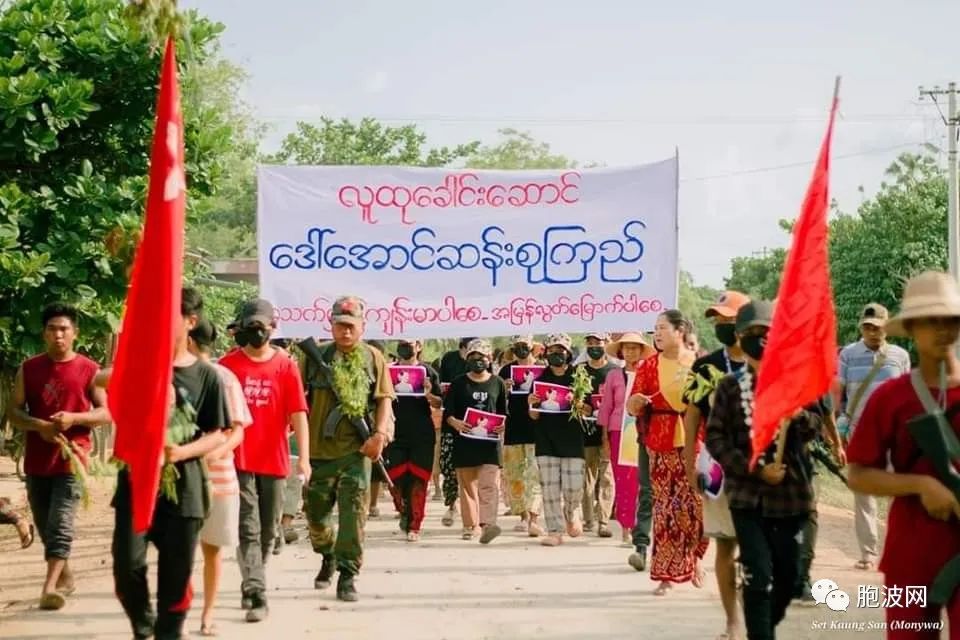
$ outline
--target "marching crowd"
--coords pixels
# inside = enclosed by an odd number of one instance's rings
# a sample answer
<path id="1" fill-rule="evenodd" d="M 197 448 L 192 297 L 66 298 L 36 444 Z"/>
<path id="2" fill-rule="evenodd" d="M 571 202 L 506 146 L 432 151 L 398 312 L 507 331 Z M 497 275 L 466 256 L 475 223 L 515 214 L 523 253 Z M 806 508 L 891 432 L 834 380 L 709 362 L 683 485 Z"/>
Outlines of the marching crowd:
<path id="1" fill-rule="evenodd" d="M 314 588 L 336 587 L 337 599 L 354 602 L 367 516 L 376 516 L 380 487 L 387 484 L 407 541 L 419 541 L 431 482 L 444 507 L 443 526 L 460 520 L 462 539 L 488 545 L 503 533 L 498 521 L 502 502 L 520 521 L 515 530 L 549 548 L 588 533 L 610 539 L 618 522 L 634 570 L 648 571 L 661 598 L 681 583 L 704 586 L 703 559 L 711 538 L 716 544 L 715 572 L 727 624 L 720 638 L 772 639 L 792 600 L 812 600 L 810 579 L 817 525 L 814 454 L 818 446 L 849 470 L 861 556 L 857 569 L 873 570 L 878 556 L 875 496 L 894 496 L 881 568 L 887 585 L 930 584 L 944 565 L 960 553 L 958 497 L 937 478 L 937 467 L 911 438 L 908 423 L 921 414 L 960 425 L 954 406 L 960 399 L 960 373 L 954 349 L 960 332 L 960 290 L 948 275 L 930 272 L 909 281 L 897 318 L 875 303 L 863 308 L 860 340 L 840 351 L 837 389 L 781 424 L 781 434 L 750 468 L 753 395 L 776 305 L 731 290 L 705 311 L 723 348 L 699 353 L 690 320 L 674 309 L 659 315 L 652 334 L 589 332 L 578 345 L 566 334 L 515 336 L 501 353 L 485 339 L 467 338 L 435 363 L 422 362 L 422 341 L 403 338 L 390 346 L 364 341 L 364 301 L 348 295 L 333 303 L 330 341 L 302 343 L 288 351 L 274 339 L 274 309 L 264 299 L 247 302 L 228 330 L 236 346 L 215 361 L 218 332 L 203 315 L 203 301 L 195 290 L 184 288 L 171 394 L 172 415 L 163 461 L 175 474 L 160 495 L 148 533 L 133 532 L 130 479 L 125 468 L 118 473 L 112 553 L 116 592 L 136 638 L 180 639 L 192 598 L 191 579 L 197 545 L 204 561 L 201 636 L 215 635 L 214 614 L 224 548 L 236 547 L 246 621 L 259 622 L 268 615 L 266 563 L 271 555 L 298 537 L 292 522 L 302 506 L 313 551 L 321 556 Z M 111 372 L 74 351 L 79 313 L 68 305 L 54 304 L 42 313 L 46 352 L 21 364 L 8 417 L 25 434 L 28 502 L 48 563 L 39 607 L 60 610 L 77 585 L 69 563 L 76 511 L 84 490 L 74 460 L 82 464 L 91 447 L 91 429 L 110 422 L 106 395 Z M 394 388 L 391 367 L 421 367 L 425 376 L 419 393 Z M 1 500 L 0 521 L 17 526 L 24 547 L 33 542 L 34 528 Z M 147 543 L 159 552 L 157 608 L 147 592 Z M 886 613 L 914 620 L 939 620 L 939 607 L 915 605 Z M 920 365 L 911 374 L 909 353 L 886 341 L 887 334 L 912 338 Z M 568 406 L 537 392 L 537 385 L 570 391 Z M 501 419 L 478 437 L 470 412 Z M 908 632 L 888 631 L 890 638 L 939 637 Z M 742 606 L 738 601 L 737 562 L 742 566 Z M 956 596 L 947 611 L 960 626 Z M 535 372 L 535 378 L 517 379 L 514 368 Z"/>

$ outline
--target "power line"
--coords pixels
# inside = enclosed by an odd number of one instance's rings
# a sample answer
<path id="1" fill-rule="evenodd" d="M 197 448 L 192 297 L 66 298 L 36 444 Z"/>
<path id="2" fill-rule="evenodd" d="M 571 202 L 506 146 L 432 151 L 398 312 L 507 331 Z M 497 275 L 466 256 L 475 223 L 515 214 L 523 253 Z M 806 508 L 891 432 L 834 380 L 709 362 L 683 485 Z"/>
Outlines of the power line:
<path id="1" fill-rule="evenodd" d="M 776 115 L 719 116 L 715 115 L 686 118 L 666 116 L 618 117 L 561 117 L 460 115 L 456 116 L 437 114 L 414 114 L 408 115 L 374 114 L 350 116 L 343 115 L 309 114 L 302 115 L 261 112 L 256 115 L 261 120 L 279 122 L 307 122 L 319 120 L 322 116 L 334 119 L 368 117 L 384 123 L 489 124 L 518 124 L 552 126 L 597 125 L 638 124 L 692 126 L 702 125 L 707 126 L 723 125 L 738 126 L 764 126 L 805 123 L 823 124 L 823 116 L 803 116 L 787 117 Z M 845 114 L 838 119 L 847 124 L 871 124 L 885 122 L 923 122 L 934 118 L 929 116 L 902 114 Z"/>
<path id="2" fill-rule="evenodd" d="M 786 169 L 812 166 L 815 160 L 804 161 L 739 170 L 721 174 L 684 178 L 680 178 L 680 182 L 696 182 L 713 180 L 752 174 L 756 174 Z M 845 154 L 832 155 L 832 160 L 842 160 L 850 158 L 872 155 L 878 155 L 908 148 L 923 146 L 921 142 L 913 142 L 893 146 Z"/>

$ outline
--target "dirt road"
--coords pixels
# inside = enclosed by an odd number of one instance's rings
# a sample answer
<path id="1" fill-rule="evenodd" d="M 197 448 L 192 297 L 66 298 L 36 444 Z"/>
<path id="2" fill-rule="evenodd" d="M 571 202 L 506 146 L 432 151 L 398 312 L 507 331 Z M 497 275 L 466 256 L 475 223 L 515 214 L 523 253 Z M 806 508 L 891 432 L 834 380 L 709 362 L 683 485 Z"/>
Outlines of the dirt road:
<path id="1" fill-rule="evenodd" d="M 430 639 L 529 638 L 564 640 L 595 638 L 659 637 L 666 640 L 713 639 L 722 629 L 722 615 L 712 572 L 712 552 L 708 558 L 709 575 L 703 591 L 684 585 L 663 599 L 652 595 L 654 583 L 625 564 L 630 550 L 619 547 L 619 541 L 585 537 L 551 550 L 510 531 L 517 519 L 503 518 L 505 534 L 489 546 L 459 540 L 459 530 L 441 527 L 439 503 L 431 502 L 424 538 L 416 545 L 401 540 L 389 503 L 381 503 L 384 518 L 371 521 L 364 570 L 358 585 L 362 600 L 355 604 L 338 603 L 331 592 L 315 592 L 311 584 L 320 562 L 304 541 L 285 549 L 269 566 L 271 618 L 257 626 L 244 624 L 239 606 L 239 573 L 233 560 L 227 561 L 218 617 L 220 637 L 239 640 L 258 638 L 286 639 L 319 637 L 349 640 L 380 638 Z M 80 541 L 74 559 L 80 572 L 79 590 L 62 612 L 48 613 L 35 610 L 42 566 L 41 545 L 19 552 L 11 531 L 0 531 L 0 638 L 27 640 L 121 639 L 131 637 L 127 623 L 113 594 L 109 552 L 112 513 L 107 506 L 111 480 L 99 485 L 94 508 L 80 516 Z M 813 627 L 835 621 L 882 620 L 880 610 L 856 610 L 857 584 L 879 584 L 879 575 L 856 572 L 851 513 L 823 506 L 815 578 L 832 578 L 851 594 L 853 604 L 847 613 L 835 613 L 823 607 L 792 607 L 779 633 L 792 640 L 829 637 L 834 634 Z M 0 494 L 22 500 L 22 491 L 8 479 L 0 479 Z M 194 638 L 198 637 L 200 593 L 187 624 Z M 878 631 L 867 631 L 858 637 L 882 637 Z M 201 585 L 198 574 L 194 583 L 198 592 Z"/>

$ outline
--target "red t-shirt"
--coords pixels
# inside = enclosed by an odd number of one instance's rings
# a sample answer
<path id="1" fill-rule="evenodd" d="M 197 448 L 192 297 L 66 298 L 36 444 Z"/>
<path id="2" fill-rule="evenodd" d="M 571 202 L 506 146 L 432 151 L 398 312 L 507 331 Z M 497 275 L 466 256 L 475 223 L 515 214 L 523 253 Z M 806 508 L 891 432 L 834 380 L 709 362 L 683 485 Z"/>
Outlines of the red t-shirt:
<path id="1" fill-rule="evenodd" d="M 914 442 L 907 426 L 909 420 L 925 412 L 907 374 L 883 383 L 869 398 L 847 450 L 848 462 L 886 470 L 888 453 L 894 472 L 936 476 L 932 464 L 924 457 Z M 895 498 L 889 511 L 887 536 L 879 568 L 887 577 L 888 583 L 899 585 L 930 585 L 941 568 L 960 552 L 960 525 L 954 520 L 943 522 L 930 517 L 923 508 L 919 495 Z M 960 387 L 947 390 L 947 408 L 960 403 Z M 960 436 L 960 414 L 951 418 L 954 431 Z M 935 399 L 939 394 L 938 390 L 931 390 Z"/>
<path id="2" fill-rule="evenodd" d="M 219 360 L 219 364 L 233 372 L 240 381 L 253 421 L 244 431 L 244 439 L 236 451 L 236 469 L 240 471 L 278 477 L 287 477 L 290 471 L 290 449 L 287 435 L 291 416 L 296 413 L 308 411 L 299 369 L 296 362 L 278 351 L 267 362 L 255 362 L 242 349 L 228 354 Z"/>
<path id="3" fill-rule="evenodd" d="M 26 360 L 22 366 L 27 409 L 30 416 L 44 421 L 60 411 L 75 413 L 85 412 L 91 410 L 90 388 L 99 368 L 95 362 L 79 354 L 69 361 L 57 362 L 44 354 Z M 38 433 L 26 432 L 26 449 L 24 459 L 24 470 L 27 475 L 43 476 L 71 474 L 70 462 L 63 458 L 59 444 L 46 442 Z M 64 432 L 65 437 L 74 443 L 81 453 L 80 458 L 84 460 L 92 447 L 89 427 L 76 425 Z"/>

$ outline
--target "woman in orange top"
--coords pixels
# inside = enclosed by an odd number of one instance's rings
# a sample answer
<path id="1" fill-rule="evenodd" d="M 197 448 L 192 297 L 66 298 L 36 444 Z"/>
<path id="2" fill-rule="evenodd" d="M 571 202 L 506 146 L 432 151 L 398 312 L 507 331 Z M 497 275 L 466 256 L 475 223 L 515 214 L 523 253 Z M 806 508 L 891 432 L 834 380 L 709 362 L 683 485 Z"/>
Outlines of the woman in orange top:
<path id="1" fill-rule="evenodd" d="M 707 549 L 707 540 L 703 537 L 702 500 L 686 480 L 683 458 L 684 433 L 683 416 L 686 406 L 681 398 L 685 382 L 696 355 L 685 347 L 683 340 L 692 327 L 678 310 L 664 312 L 657 320 L 654 337 L 659 353 L 645 360 L 640 364 L 627 408 L 628 412 L 643 419 L 644 445 L 649 451 L 651 483 L 654 495 L 651 579 L 661 582 L 654 595 L 665 595 L 674 584 L 690 581 L 699 588 L 704 583 L 700 561 Z"/>

